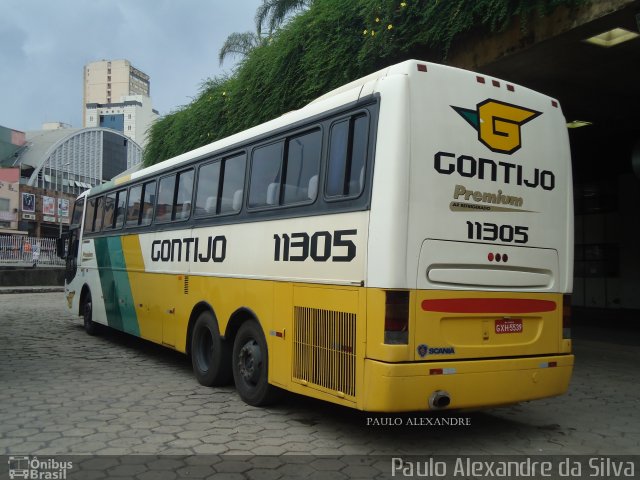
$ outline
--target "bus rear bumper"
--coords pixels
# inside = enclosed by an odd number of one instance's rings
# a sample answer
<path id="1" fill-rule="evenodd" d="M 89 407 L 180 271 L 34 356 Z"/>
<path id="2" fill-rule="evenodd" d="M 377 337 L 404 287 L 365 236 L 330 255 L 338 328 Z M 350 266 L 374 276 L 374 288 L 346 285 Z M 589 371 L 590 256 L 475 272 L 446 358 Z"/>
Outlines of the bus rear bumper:
<path id="1" fill-rule="evenodd" d="M 361 408 L 366 411 L 393 412 L 433 410 L 428 401 L 436 391 L 448 393 L 450 402 L 446 409 L 476 408 L 513 404 L 525 401 L 561 395 L 567 391 L 574 364 L 574 355 L 551 356 L 523 358 L 392 364 L 369 359 L 365 360 L 364 394 Z"/>

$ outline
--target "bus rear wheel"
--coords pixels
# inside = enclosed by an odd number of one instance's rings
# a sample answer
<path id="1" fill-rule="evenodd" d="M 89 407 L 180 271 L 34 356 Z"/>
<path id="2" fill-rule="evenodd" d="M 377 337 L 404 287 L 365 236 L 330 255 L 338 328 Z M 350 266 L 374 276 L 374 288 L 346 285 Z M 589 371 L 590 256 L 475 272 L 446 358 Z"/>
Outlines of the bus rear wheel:
<path id="1" fill-rule="evenodd" d="M 237 391 L 244 402 L 253 406 L 263 406 L 274 402 L 281 391 L 268 383 L 268 352 L 265 337 L 259 324 L 254 320 L 247 320 L 240 328 L 235 338 L 233 350 L 233 375 Z"/>
<path id="2" fill-rule="evenodd" d="M 92 336 L 97 335 L 99 326 L 96 323 L 92 321 L 92 300 L 91 293 L 87 292 L 84 302 L 82 311 L 83 313 L 83 323 L 86 333 Z"/>
<path id="3" fill-rule="evenodd" d="M 197 380 L 201 385 L 208 386 L 220 386 L 230 383 L 231 377 L 231 372 L 230 359 L 231 355 L 230 348 L 227 342 L 223 341 L 219 333 L 218 325 L 214 315 L 209 311 L 205 311 L 199 315 L 194 325 L 191 341 L 191 355 L 193 370 Z"/>

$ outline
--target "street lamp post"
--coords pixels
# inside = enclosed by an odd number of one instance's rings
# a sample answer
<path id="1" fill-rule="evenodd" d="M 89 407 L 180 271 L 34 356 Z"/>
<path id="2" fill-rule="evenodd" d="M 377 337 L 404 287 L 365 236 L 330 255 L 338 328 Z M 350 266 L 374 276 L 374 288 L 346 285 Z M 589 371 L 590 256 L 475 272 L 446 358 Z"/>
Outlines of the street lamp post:
<path id="1" fill-rule="evenodd" d="M 65 170 L 67 170 L 67 182 L 68 180 L 67 189 L 67 194 L 71 193 L 70 192 L 70 186 L 69 182 L 70 172 L 64 167 L 68 167 L 70 164 L 70 162 L 68 162 L 62 165 L 62 192 L 64 195 L 64 174 Z M 59 235 L 60 239 L 62 236 L 62 216 L 59 214 L 61 213 L 59 208 L 58 207 L 58 211 Z"/>
<path id="2" fill-rule="evenodd" d="M 67 193 L 70 193 L 70 173 L 68 168 L 64 168 L 67 167 L 69 167 L 70 163 L 71 162 L 68 162 L 63 165 L 63 194 L 64 192 L 64 173 L 66 169 L 67 175 Z"/>

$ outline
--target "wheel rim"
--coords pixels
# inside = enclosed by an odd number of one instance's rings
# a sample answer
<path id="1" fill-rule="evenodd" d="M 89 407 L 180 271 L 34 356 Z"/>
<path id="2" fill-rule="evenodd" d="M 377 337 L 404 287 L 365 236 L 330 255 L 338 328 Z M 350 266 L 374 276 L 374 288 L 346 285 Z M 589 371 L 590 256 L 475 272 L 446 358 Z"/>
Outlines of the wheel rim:
<path id="1" fill-rule="evenodd" d="M 198 336 L 197 347 L 195 354 L 197 364 L 199 369 L 204 372 L 208 371 L 211 365 L 213 354 L 214 345 L 213 344 L 213 338 L 211 332 L 206 328 L 202 328 L 200 331 Z"/>
<path id="2" fill-rule="evenodd" d="M 256 385 L 260 379 L 262 362 L 262 353 L 258 344 L 255 340 L 251 339 L 243 345 L 238 354 L 238 365 L 240 374 L 246 383 L 252 385 Z"/>

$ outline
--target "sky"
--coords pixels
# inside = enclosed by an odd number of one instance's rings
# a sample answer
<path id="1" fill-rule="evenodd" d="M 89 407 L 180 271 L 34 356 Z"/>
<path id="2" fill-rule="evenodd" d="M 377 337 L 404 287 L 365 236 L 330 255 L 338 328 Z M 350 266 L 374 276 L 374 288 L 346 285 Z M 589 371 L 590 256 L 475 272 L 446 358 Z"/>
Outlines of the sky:
<path id="1" fill-rule="evenodd" d="M 254 15 L 261 0 L 0 0 L 0 125 L 20 131 L 39 130 L 44 122 L 63 122 L 77 128 L 82 127 L 83 66 L 92 61 L 126 59 L 135 67 L 150 76 L 152 106 L 163 116 L 188 103 L 197 96 L 203 82 L 208 78 L 231 72 L 234 66 L 234 60 L 229 58 L 221 68 L 218 61 L 218 51 L 230 33 L 255 30 Z"/>

